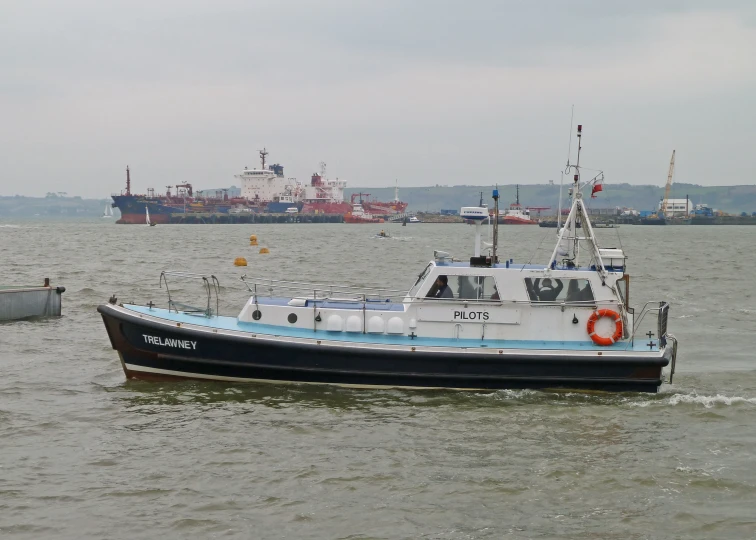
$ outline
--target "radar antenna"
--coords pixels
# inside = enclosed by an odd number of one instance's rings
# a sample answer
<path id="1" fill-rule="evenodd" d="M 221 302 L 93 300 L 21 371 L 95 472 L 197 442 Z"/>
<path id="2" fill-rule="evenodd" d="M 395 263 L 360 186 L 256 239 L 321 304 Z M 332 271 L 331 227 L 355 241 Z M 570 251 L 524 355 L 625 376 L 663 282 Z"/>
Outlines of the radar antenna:
<path id="1" fill-rule="evenodd" d="M 265 147 L 261 150 L 259 152 L 261 160 L 262 166 L 261 165 L 262 170 L 265 170 L 265 165 L 266 157 L 268 153 Z"/>

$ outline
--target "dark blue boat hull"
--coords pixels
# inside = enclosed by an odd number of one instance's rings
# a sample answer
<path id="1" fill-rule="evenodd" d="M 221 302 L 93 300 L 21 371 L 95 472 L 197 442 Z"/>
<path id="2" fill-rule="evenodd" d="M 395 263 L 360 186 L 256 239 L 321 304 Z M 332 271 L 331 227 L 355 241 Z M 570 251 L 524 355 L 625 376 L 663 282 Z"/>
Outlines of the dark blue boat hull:
<path id="1" fill-rule="evenodd" d="M 351 386 L 480 389 L 564 388 L 594 390 L 656 392 L 662 381 L 662 370 L 670 361 L 669 356 L 639 357 L 630 355 L 607 357 L 588 356 L 576 358 L 563 352 L 513 355 L 471 354 L 463 349 L 450 352 L 423 350 L 355 346 L 328 347 L 326 332 L 323 341 L 307 343 L 281 339 L 265 339 L 261 336 L 220 335 L 207 328 L 200 329 L 166 325 L 104 305 L 99 307 L 113 347 L 118 351 L 127 377 L 145 379 L 187 378 L 335 384 Z"/>

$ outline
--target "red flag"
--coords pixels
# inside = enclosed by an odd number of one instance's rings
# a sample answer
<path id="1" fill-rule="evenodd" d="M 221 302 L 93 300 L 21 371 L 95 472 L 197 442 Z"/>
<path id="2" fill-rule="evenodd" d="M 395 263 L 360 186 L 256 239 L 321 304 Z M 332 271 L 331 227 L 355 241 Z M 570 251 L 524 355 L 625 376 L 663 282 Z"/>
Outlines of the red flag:
<path id="1" fill-rule="evenodd" d="M 596 198 L 595 192 L 596 193 L 602 191 L 603 191 L 603 186 L 602 184 L 597 182 L 593 187 L 592 190 L 591 194 L 591 198 Z"/>

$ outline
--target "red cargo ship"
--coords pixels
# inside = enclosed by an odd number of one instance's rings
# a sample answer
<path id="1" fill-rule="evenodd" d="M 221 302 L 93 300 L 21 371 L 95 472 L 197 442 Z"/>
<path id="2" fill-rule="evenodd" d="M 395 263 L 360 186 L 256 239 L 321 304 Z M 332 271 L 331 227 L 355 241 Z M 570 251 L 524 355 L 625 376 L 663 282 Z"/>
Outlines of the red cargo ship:
<path id="1" fill-rule="evenodd" d="M 351 195 L 351 203 L 356 205 L 355 200 L 359 196 L 359 204 L 361 204 L 365 211 L 375 215 L 380 215 L 387 216 L 399 214 L 403 214 L 409 204 L 399 200 L 398 193 L 398 185 L 395 188 L 395 197 L 393 201 L 387 202 L 382 202 L 370 199 L 371 195 L 368 193 L 356 193 Z"/>

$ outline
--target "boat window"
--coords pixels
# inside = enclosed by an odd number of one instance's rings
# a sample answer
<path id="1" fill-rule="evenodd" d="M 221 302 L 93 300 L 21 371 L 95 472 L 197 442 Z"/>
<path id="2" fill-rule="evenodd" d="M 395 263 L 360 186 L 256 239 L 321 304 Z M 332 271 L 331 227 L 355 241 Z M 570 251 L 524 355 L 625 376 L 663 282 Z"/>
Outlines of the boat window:
<path id="1" fill-rule="evenodd" d="M 422 272 L 418 276 L 417 280 L 408 293 L 407 295 L 411 297 L 415 295 L 427 276 L 434 264 L 428 264 Z"/>
<path id="2" fill-rule="evenodd" d="M 452 296 L 446 295 L 439 298 L 451 298 L 467 300 L 483 300 L 498 299 L 494 278 L 490 276 L 467 276 L 447 275 L 447 284 Z M 435 297 L 438 290 L 435 283 L 428 292 L 427 297 Z"/>
<path id="3" fill-rule="evenodd" d="M 565 302 L 594 301 L 594 296 L 588 279 L 574 279 L 536 278 L 537 279 L 526 278 L 525 282 L 530 300 L 536 302 Z"/>

